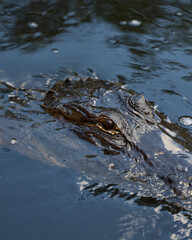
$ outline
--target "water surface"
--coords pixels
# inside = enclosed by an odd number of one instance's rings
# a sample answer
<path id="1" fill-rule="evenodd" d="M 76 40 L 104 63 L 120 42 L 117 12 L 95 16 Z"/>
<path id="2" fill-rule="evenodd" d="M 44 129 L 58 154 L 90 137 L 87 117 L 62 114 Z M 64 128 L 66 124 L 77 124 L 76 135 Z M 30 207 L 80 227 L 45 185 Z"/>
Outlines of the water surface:
<path id="1" fill-rule="evenodd" d="M 73 71 L 83 76 L 96 76 L 105 80 L 121 82 L 125 88 L 141 93 L 173 122 L 183 126 L 191 135 L 192 131 L 191 125 L 184 126 L 179 120 L 182 116 L 192 116 L 192 19 L 192 1 L 128 1 L 124 0 L 116 1 L 91 1 L 85 0 L 59 1 L 13 1 L 0 1 L 0 109 L 1 133 L 5 134 L 13 127 L 28 124 L 29 119 L 24 119 L 18 115 L 11 119 L 10 111 L 16 112 L 10 104 L 29 104 L 29 116 L 36 124 L 44 117 L 40 114 L 34 115 L 34 111 L 41 111 L 37 107 L 42 91 L 49 89 L 58 79 L 63 79 L 69 72 Z M 0 156 L 0 239 L 14 239 L 129 239 L 192 239 L 192 217 L 190 211 L 182 211 L 166 204 L 151 199 L 151 201 L 133 196 L 128 199 L 121 194 L 115 194 L 119 187 L 113 186 L 103 186 L 101 182 L 91 180 L 81 173 L 73 169 L 60 167 L 43 163 L 14 151 L 13 145 L 17 144 L 17 139 L 9 135 L 10 143 L 5 145 L 1 141 Z M 23 91 L 17 91 L 9 86 L 28 89 L 36 89 L 34 102 Z"/>

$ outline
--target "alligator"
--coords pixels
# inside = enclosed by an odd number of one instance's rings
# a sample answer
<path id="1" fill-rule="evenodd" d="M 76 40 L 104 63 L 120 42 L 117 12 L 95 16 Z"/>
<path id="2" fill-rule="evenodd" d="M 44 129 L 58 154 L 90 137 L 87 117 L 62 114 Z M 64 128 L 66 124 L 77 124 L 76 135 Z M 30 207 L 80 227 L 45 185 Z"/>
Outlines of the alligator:
<path id="1" fill-rule="evenodd" d="M 192 140 L 190 132 L 175 123 L 170 123 L 163 114 L 157 111 L 153 105 L 146 100 L 143 95 L 137 93 L 132 90 L 128 90 L 124 88 L 119 84 L 105 81 L 88 77 L 87 79 L 73 80 L 67 78 L 56 82 L 51 89 L 45 92 L 35 112 L 39 117 L 39 121 L 33 121 L 25 118 L 25 123 L 20 126 L 21 130 L 13 131 L 14 127 L 5 130 L 6 136 L 0 131 L 0 137 L 3 142 L 8 141 L 9 137 L 14 135 L 18 142 L 11 146 L 26 155 L 46 161 L 52 164 L 56 164 L 62 166 L 72 167 L 82 172 L 88 177 L 109 183 L 116 183 L 132 191 L 140 192 L 142 196 L 151 196 L 163 198 L 181 198 L 191 203 L 192 195 Z M 22 110 L 22 115 L 28 111 Z M 13 121 L 15 125 L 15 116 Z M 17 122 L 21 125 L 21 121 Z"/>

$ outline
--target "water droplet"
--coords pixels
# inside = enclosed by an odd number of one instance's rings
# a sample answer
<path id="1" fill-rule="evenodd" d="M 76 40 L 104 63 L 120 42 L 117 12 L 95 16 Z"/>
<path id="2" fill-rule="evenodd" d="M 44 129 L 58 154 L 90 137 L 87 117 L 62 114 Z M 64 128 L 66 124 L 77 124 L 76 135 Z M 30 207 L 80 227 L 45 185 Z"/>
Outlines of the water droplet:
<path id="1" fill-rule="evenodd" d="M 125 26 L 123 25 L 127 25 L 127 21 L 122 21 L 121 20 L 120 25 Z"/>
<path id="2" fill-rule="evenodd" d="M 188 126 L 192 125 L 192 117 L 188 116 L 181 116 L 183 117 L 179 117 L 181 118 L 179 119 L 182 124 L 186 126 Z"/>
<path id="3" fill-rule="evenodd" d="M 58 53 L 59 52 L 58 49 L 54 48 L 50 50 L 54 53 Z"/>
<path id="4" fill-rule="evenodd" d="M 182 171 L 183 169 L 181 164 L 178 164 L 177 166 L 177 170 Z"/>
<path id="5" fill-rule="evenodd" d="M 111 170 L 115 168 L 115 167 L 114 163 L 110 163 L 112 164 L 109 164 L 109 170 Z"/>
<path id="6" fill-rule="evenodd" d="M 134 19 L 130 21 L 129 24 L 130 26 L 134 26 L 135 27 L 140 26 L 142 22 L 136 19 Z"/>
<path id="7" fill-rule="evenodd" d="M 37 28 L 38 26 L 38 24 L 34 22 L 30 22 L 29 21 L 28 26 L 32 28 Z"/>
<path id="8" fill-rule="evenodd" d="M 13 137 L 10 141 L 11 144 L 13 145 L 17 143 L 17 140 L 14 138 Z"/>

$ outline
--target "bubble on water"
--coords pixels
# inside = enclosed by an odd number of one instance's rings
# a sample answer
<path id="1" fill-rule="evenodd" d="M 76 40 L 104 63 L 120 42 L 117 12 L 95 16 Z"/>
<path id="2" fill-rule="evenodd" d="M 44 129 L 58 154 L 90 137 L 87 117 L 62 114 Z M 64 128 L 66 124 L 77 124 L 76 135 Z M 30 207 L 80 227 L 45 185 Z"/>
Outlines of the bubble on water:
<path id="1" fill-rule="evenodd" d="M 115 44 L 119 41 L 115 39 L 111 39 L 109 40 L 111 44 Z"/>
<path id="2" fill-rule="evenodd" d="M 58 53 L 60 51 L 58 49 L 54 48 L 50 50 L 54 53 Z"/>
<path id="3" fill-rule="evenodd" d="M 183 116 L 179 118 L 179 120 L 183 125 L 188 126 L 192 125 L 192 117 L 190 116 Z"/>
<path id="4" fill-rule="evenodd" d="M 14 138 L 13 137 L 10 141 L 11 144 L 13 145 L 17 143 L 17 140 Z"/>
<path id="5" fill-rule="evenodd" d="M 178 11 L 174 14 L 176 14 L 176 16 L 182 16 L 184 14 L 180 11 Z"/>
<path id="6" fill-rule="evenodd" d="M 28 26 L 32 28 L 37 28 L 38 26 L 38 24 L 34 22 L 30 22 L 29 21 Z"/>
<path id="7" fill-rule="evenodd" d="M 126 21 L 121 21 L 120 24 L 121 25 L 123 26 L 128 24 L 128 22 Z"/>
<path id="8" fill-rule="evenodd" d="M 155 52 L 156 51 L 159 51 L 161 49 L 158 47 L 154 47 Z"/>
<path id="9" fill-rule="evenodd" d="M 130 26 L 134 26 L 135 27 L 140 26 L 142 22 L 136 19 L 134 19 L 130 21 L 129 24 Z"/>

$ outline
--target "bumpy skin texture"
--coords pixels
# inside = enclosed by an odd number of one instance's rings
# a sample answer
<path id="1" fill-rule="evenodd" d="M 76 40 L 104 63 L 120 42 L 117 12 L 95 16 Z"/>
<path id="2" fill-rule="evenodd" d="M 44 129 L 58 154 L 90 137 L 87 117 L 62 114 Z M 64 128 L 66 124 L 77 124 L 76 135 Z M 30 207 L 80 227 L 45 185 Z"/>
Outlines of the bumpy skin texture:
<path id="1" fill-rule="evenodd" d="M 75 133 L 82 142 L 86 141 L 94 145 L 94 152 L 93 156 L 100 157 L 100 162 L 113 171 L 118 171 L 118 174 L 124 175 L 127 179 L 143 183 L 158 178 L 157 182 L 162 180 L 168 187 L 172 191 L 173 195 L 178 195 L 186 198 L 191 197 L 191 175 L 192 171 L 191 167 L 192 161 L 191 153 L 182 150 L 186 147 L 186 143 L 174 137 L 174 141 L 171 137 L 170 131 L 167 127 L 169 124 L 160 125 L 166 121 L 160 119 L 157 115 L 162 116 L 151 107 L 142 95 L 137 94 L 132 91 L 128 91 L 115 84 L 109 83 L 105 81 L 94 79 L 88 79 L 85 81 L 72 81 L 68 80 L 59 82 L 49 91 L 44 99 L 43 107 L 45 111 L 53 116 L 61 122 L 63 126 L 67 125 L 73 133 Z M 176 141 L 183 144 L 183 146 L 179 145 Z"/>
<path id="2" fill-rule="evenodd" d="M 124 89 L 120 84 L 89 78 L 85 80 L 72 80 L 59 81 L 48 91 L 38 89 L 34 90 L 20 89 L 4 84 L 0 90 L 2 94 L 2 105 L 0 109 L 1 122 L 0 131 L 0 143 L 12 148 L 33 159 L 38 159 L 47 163 L 72 168 L 84 174 L 88 177 L 105 184 L 117 184 L 119 189 L 125 189 L 131 194 L 139 196 L 153 197 L 157 199 L 164 199 L 178 202 L 181 197 L 180 205 L 190 208 L 192 204 L 192 153 L 192 140 L 191 133 L 177 124 L 168 122 L 163 114 L 158 112 L 147 102 L 143 96 L 131 91 Z M 9 142 L 13 138 L 18 141 L 14 145 Z"/>

